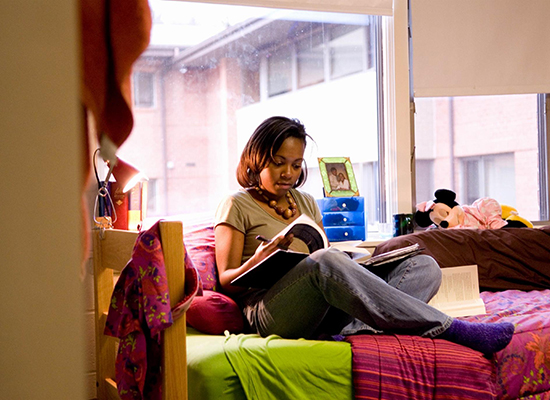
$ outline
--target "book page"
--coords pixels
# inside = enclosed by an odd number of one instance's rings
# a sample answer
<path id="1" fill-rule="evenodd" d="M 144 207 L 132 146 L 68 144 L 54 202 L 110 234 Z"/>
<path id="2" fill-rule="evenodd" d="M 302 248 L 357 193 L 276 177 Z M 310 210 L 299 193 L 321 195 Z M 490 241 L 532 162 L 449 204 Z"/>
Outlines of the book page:
<path id="1" fill-rule="evenodd" d="M 479 286 L 477 265 L 469 265 L 465 266 L 442 268 L 442 281 L 440 289 L 428 304 L 454 317 L 460 316 L 484 314 L 486 311 L 482 300 L 479 295 Z"/>
<path id="2" fill-rule="evenodd" d="M 328 240 L 325 234 L 318 224 L 305 214 L 304 213 L 278 234 L 285 234 L 293 233 L 295 240 L 299 240 L 305 243 L 309 249 L 309 253 L 313 253 L 315 251 L 329 246 Z"/>
<path id="3" fill-rule="evenodd" d="M 431 301 L 434 303 L 445 303 L 459 301 L 473 300 L 479 297 L 479 287 L 477 271 L 477 265 L 471 265 L 467 266 L 454 267 L 446 268 L 441 268 L 443 276 L 441 287 L 439 291 Z"/>

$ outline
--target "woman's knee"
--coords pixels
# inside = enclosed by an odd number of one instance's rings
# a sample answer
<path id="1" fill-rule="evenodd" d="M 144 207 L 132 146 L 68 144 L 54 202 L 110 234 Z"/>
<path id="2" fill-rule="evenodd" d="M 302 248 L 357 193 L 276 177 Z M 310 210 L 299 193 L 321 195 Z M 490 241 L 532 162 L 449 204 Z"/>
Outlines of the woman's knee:
<path id="1" fill-rule="evenodd" d="M 329 248 L 316 251 L 309 257 L 317 263 L 329 267 L 337 267 L 341 266 L 344 262 L 349 262 L 350 258 L 346 253 L 333 248 Z"/>
<path id="2" fill-rule="evenodd" d="M 441 284 L 442 278 L 442 274 L 441 269 L 438 263 L 431 256 L 425 255 L 417 255 L 415 259 L 416 278 L 424 282 L 427 287 L 430 286 L 433 292 L 432 297 L 438 291 Z"/>
<path id="3" fill-rule="evenodd" d="M 438 281 L 440 282 L 442 278 L 442 274 L 441 269 L 438 263 L 431 256 L 425 255 L 417 255 L 417 265 L 420 267 L 422 275 L 431 281 Z"/>

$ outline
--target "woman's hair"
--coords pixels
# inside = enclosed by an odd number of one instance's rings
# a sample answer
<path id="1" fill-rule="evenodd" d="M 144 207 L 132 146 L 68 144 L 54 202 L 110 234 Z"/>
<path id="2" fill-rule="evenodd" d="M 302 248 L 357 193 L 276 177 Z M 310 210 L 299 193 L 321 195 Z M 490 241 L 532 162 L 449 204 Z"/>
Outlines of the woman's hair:
<path id="1" fill-rule="evenodd" d="M 238 182 L 243 188 L 248 188 L 260 185 L 260 172 L 267 167 L 283 143 L 287 138 L 292 137 L 302 140 L 305 147 L 306 143 L 306 138 L 312 138 L 306 133 L 304 125 L 298 120 L 279 116 L 274 116 L 263 121 L 256 129 L 248 141 L 243 150 L 236 174 Z M 294 187 L 299 187 L 307 180 L 307 169 L 305 164 Z"/>

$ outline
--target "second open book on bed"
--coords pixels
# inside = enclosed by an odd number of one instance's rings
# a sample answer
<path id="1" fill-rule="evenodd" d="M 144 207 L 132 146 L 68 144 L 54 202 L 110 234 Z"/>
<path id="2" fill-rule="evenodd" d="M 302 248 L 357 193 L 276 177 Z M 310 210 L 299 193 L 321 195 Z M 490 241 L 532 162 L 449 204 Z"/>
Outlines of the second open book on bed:
<path id="1" fill-rule="evenodd" d="M 294 240 L 298 240 L 304 242 L 308 249 L 308 253 L 289 250 L 279 249 L 259 263 L 232 281 L 231 285 L 243 287 L 258 288 L 269 288 L 280 279 L 297 264 L 305 258 L 317 250 L 329 247 L 329 242 L 323 230 L 309 217 L 305 215 L 301 216 L 279 233 L 277 236 L 282 235 L 293 234 Z M 420 250 L 417 245 L 413 245 L 373 257 L 366 259 L 368 260 L 361 259 L 359 263 L 366 266 L 370 266 L 381 265 L 417 254 Z"/>

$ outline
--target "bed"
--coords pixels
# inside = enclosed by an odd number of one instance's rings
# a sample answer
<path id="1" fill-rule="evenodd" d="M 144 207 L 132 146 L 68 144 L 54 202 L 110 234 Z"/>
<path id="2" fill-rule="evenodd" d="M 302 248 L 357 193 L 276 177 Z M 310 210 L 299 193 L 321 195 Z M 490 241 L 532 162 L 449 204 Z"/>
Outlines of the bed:
<path id="1" fill-rule="evenodd" d="M 214 260 L 214 239 L 212 226 L 204 225 L 184 229 L 180 221 L 162 221 L 158 224 L 171 308 L 185 302 L 187 308 L 162 331 L 162 398 L 169 399 L 354 399 L 550 399 L 550 228 L 514 233 L 499 232 L 484 241 L 472 233 L 423 232 L 392 239 L 377 248 L 377 252 L 419 241 L 445 267 L 480 262 L 480 282 L 488 314 L 465 319 L 490 321 L 507 320 L 516 324 L 516 333 L 509 347 L 489 358 L 473 350 L 439 339 L 431 339 L 402 335 L 357 335 L 337 340 L 287 340 L 274 335 L 266 338 L 248 333 L 240 312 L 232 300 L 218 291 Z M 123 271 L 140 239 L 135 231 L 97 230 L 94 234 L 94 252 L 98 399 L 120 399 L 115 376 L 117 339 L 104 334 L 115 286 L 116 271 Z M 186 270 L 196 271 L 203 294 L 190 298 L 189 282 L 185 284 Z M 488 247 L 484 251 L 491 262 L 500 262 L 500 271 L 494 272 L 486 260 L 476 259 L 480 244 Z M 524 247 L 527 256 L 515 248 Z M 492 242 L 503 242 L 506 246 L 496 245 Z M 450 253 L 456 259 L 446 260 Z"/>

